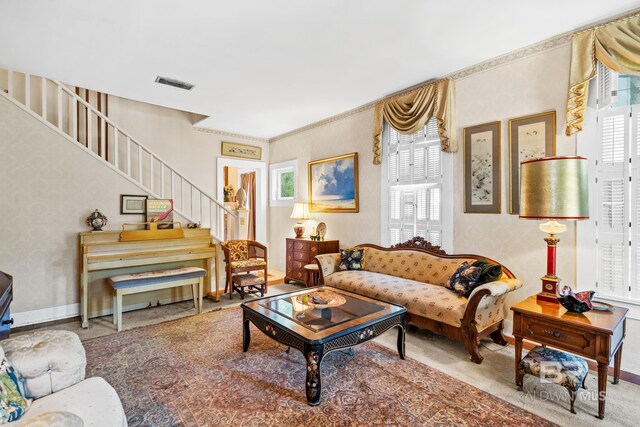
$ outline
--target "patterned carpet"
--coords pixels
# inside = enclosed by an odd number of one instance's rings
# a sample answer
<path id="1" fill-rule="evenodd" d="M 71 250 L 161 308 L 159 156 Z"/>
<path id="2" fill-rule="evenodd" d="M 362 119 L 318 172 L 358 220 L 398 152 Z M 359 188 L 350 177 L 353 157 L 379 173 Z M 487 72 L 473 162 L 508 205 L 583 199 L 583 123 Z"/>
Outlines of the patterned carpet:
<path id="1" fill-rule="evenodd" d="M 252 342 L 248 353 L 242 353 L 241 308 L 232 308 L 84 341 L 88 361 L 87 376 L 102 376 L 119 392 L 130 426 L 360 426 L 382 425 L 413 426 L 419 425 L 494 426 L 544 426 L 552 424 L 511 404 L 411 359 L 401 360 L 395 352 L 373 342 L 366 343 L 356 348 L 355 357 L 341 352 L 330 353 L 322 363 L 323 386 L 322 401 L 318 407 L 307 406 L 304 392 L 305 366 L 303 356 L 296 351 L 286 354 L 283 346 L 271 340 L 252 327 Z"/>

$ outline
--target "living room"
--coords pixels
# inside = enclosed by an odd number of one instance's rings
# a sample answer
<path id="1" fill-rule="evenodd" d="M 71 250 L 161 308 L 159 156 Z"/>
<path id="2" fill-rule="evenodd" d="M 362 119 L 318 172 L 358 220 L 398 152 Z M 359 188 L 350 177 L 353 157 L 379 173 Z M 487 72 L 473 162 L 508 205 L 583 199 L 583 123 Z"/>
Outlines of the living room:
<path id="1" fill-rule="evenodd" d="M 11 340 L 55 330 L 73 331 L 81 340 L 65 335 L 59 341 L 88 365 L 78 385 L 55 387 L 50 397 L 33 391 L 30 411 L 75 413 L 63 394 L 98 376 L 119 418 L 105 418 L 100 408 L 82 410 L 59 425 L 64 425 L 189 425 L 372 425 L 469 425 L 536 424 L 632 425 L 640 396 L 640 283 L 637 279 L 634 146 L 640 28 L 637 1 L 467 5 L 464 17 L 453 6 L 422 2 L 328 2 L 301 5 L 291 2 L 186 3 L 199 13 L 177 17 L 171 3 L 117 2 L 109 6 L 5 1 L 0 8 L 10 20 L 1 28 L 0 63 L 0 180 L 3 184 L 0 270 L 12 276 Z M 403 322 L 369 342 L 336 350 L 314 365 L 303 355 L 264 332 L 275 325 L 243 320 L 261 293 L 241 299 L 230 283 L 221 240 L 238 237 L 264 244 L 266 298 L 306 291 L 310 279 L 332 287 L 331 275 L 365 273 L 336 271 L 325 254 L 369 244 L 385 248 L 421 235 L 447 253 L 444 258 L 411 248 L 420 259 L 414 272 L 397 274 L 421 282 L 419 269 L 441 259 L 456 261 L 446 279 L 470 256 L 445 258 L 452 254 L 474 254 L 503 265 L 500 281 L 512 286 L 478 299 L 468 324 L 461 316 L 445 326 L 417 317 L 411 306 L 381 293 L 363 296 L 408 309 Z M 207 258 L 170 258 L 140 267 L 122 263 L 117 270 L 84 271 L 83 246 L 95 239 L 122 238 L 123 225 L 147 221 L 144 211 L 126 213 L 123 196 L 170 200 L 184 237 L 207 242 Z M 586 156 L 588 206 L 576 205 L 580 215 L 526 213 L 541 205 L 524 203 L 553 169 L 528 181 L 528 193 L 520 184 L 522 151 L 529 130 L 544 129 L 540 157 Z M 525 323 L 533 311 L 518 308 L 542 291 L 541 276 L 545 285 L 558 278 L 574 292 L 597 291 L 589 313 L 569 313 L 556 301 L 548 301 L 558 318 L 542 328 L 560 336 L 578 328 L 572 321 L 592 324 L 576 348 L 533 339 Z M 524 355 L 542 343 L 587 365 L 586 390 L 569 391 L 540 375 L 526 375 L 520 391 L 515 347 Z M 187 285 L 134 293 L 114 303 L 109 277 L 157 270 L 200 267 L 207 270 L 199 285 L 204 301 Z M 343 207 L 321 207 L 321 178 L 332 164 L 352 173 Z M 491 143 L 482 145 L 492 156 L 485 199 L 473 188 L 474 150 L 488 134 Z M 394 169 L 404 147 L 426 147 L 424 166 L 438 165 L 434 180 L 415 181 L 413 160 Z M 588 357 L 605 328 L 593 326 L 601 317 L 620 320 L 611 326 L 606 357 Z M 607 119 L 622 119 L 622 146 L 606 151 Z M 377 268 L 368 261 L 402 253 L 364 246 L 362 270 Z M 478 315 L 492 297 L 500 318 L 481 331 Z M 557 220 L 567 227 L 552 244 L 541 219 Z M 96 210 L 107 219 L 103 232 L 90 233 L 86 218 Z M 192 91 L 158 85 L 156 75 L 194 84 Z M 318 258 L 304 254 L 293 269 L 296 246 L 319 249 Z M 237 191 L 252 172 L 255 178 L 246 212 L 241 210 L 250 191 Z M 322 389 L 308 385 L 313 366 L 318 366 Z M 607 187 L 599 184 L 613 177 L 633 184 Z M 610 152 L 619 168 L 602 169 Z M 64 351 L 60 344 L 40 343 L 46 351 Z M 281 176 L 292 177 L 293 188 L 283 191 Z M 10 362 L 23 374 L 4 342 L 0 343 Z M 600 89 L 605 81 L 615 82 L 615 94 Z M 297 220 L 304 227 L 302 239 L 296 239 Z M 297 203 L 306 203 L 300 215 L 293 215 Z M 251 330 L 243 342 L 243 324 Z"/>

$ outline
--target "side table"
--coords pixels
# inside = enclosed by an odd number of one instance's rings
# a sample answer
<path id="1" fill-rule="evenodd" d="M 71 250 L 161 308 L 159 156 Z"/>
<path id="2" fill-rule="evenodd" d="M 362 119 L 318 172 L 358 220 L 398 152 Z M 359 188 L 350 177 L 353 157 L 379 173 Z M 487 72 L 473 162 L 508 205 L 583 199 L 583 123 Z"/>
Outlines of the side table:
<path id="1" fill-rule="evenodd" d="M 516 384 L 521 387 L 523 379 L 519 367 L 522 356 L 522 344 L 525 339 L 562 350 L 597 361 L 598 365 L 598 418 L 603 420 L 605 411 L 608 366 L 613 358 L 614 362 L 614 373 L 613 384 L 617 384 L 619 380 L 623 342 L 625 335 L 627 308 L 613 307 L 608 311 L 592 311 L 584 313 L 570 313 L 558 303 L 539 301 L 533 296 L 511 307 L 514 313 L 513 332 L 515 339 L 515 362 Z"/>
<path id="2" fill-rule="evenodd" d="M 317 286 L 319 273 L 319 268 L 318 264 L 314 263 L 312 264 L 308 264 L 304 266 L 306 273 L 306 287 L 310 287 Z"/>

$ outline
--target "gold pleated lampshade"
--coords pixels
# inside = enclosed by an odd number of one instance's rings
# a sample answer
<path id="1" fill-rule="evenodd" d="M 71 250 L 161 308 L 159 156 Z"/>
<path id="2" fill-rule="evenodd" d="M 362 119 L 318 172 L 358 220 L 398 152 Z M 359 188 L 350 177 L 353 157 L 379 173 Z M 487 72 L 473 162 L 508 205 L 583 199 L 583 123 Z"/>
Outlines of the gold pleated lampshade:
<path id="1" fill-rule="evenodd" d="M 548 157 L 522 162 L 520 174 L 520 211 L 519 218 L 524 219 L 549 220 L 581 220 L 588 219 L 589 213 L 587 167 L 587 159 L 579 156 L 568 156 L 564 157 Z"/>

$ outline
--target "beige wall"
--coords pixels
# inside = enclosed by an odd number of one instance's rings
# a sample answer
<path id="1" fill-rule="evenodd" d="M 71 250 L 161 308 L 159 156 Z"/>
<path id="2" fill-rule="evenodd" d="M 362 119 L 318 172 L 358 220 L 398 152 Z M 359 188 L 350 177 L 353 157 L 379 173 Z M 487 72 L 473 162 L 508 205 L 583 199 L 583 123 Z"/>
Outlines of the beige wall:
<path id="1" fill-rule="evenodd" d="M 309 222 L 304 234 L 308 235 L 313 224 L 322 221 L 327 224 L 326 239 L 339 239 L 341 246 L 349 246 L 364 242 L 379 243 L 381 222 L 380 207 L 380 167 L 372 165 L 371 132 L 373 121 L 373 110 L 367 110 L 330 124 L 297 134 L 270 144 L 270 161 L 275 163 L 294 159 L 298 159 L 298 196 L 300 200 L 308 200 L 307 178 L 309 161 L 325 158 L 357 151 L 359 164 L 360 200 L 360 213 L 338 213 L 331 214 L 311 213 L 313 222 Z M 270 266 L 285 272 L 285 238 L 294 236 L 293 227 L 296 221 L 290 218 L 292 207 L 271 207 L 269 213 Z"/>
<path id="2" fill-rule="evenodd" d="M 195 118 L 193 114 L 181 111 L 139 102 L 114 96 L 109 96 L 109 118 L 115 123 L 131 134 L 135 138 L 199 187 L 212 196 L 216 196 L 216 158 L 221 156 L 221 141 L 237 142 L 262 147 L 262 162 L 269 163 L 269 149 L 267 143 L 243 138 L 226 136 L 194 130 L 192 123 Z"/>
<path id="3" fill-rule="evenodd" d="M 539 222 L 522 220 L 508 213 L 508 194 L 509 158 L 508 119 L 553 110 L 557 111 L 557 154 L 562 155 L 575 154 L 575 137 L 564 137 L 564 114 L 570 56 L 570 45 L 564 45 L 456 80 L 456 110 L 461 150 L 454 155 L 453 170 L 444 173 L 453 173 L 453 252 L 480 254 L 497 260 L 509 267 L 525 283 L 524 288 L 509 297 L 506 309 L 511 319 L 509 307 L 514 303 L 540 290 L 540 278 L 546 270 L 546 248 L 543 233 L 538 230 Z M 357 214 L 333 214 L 315 215 L 314 219 L 326 221 L 331 237 L 341 240 L 341 247 L 367 242 L 380 243 L 381 212 L 380 197 L 381 167 L 372 165 L 371 140 L 373 110 L 368 110 L 297 134 L 271 144 L 271 163 L 298 158 L 300 194 L 304 200 L 307 194 L 307 161 L 358 150 L 360 158 L 360 194 L 361 212 Z M 502 121 L 501 169 L 502 187 L 502 213 L 498 215 L 478 214 L 464 214 L 463 209 L 463 155 L 462 146 L 463 128 L 496 120 Z M 283 270 L 285 257 L 284 238 L 292 236 L 293 220 L 289 219 L 290 208 L 270 208 L 270 236 L 272 265 Z M 561 236 L 561 242 L 558 247 L 558 274 L 565 283 L 574 285 L 576 260 L 574 225 L 569 225 L 569 230 Z M 640 332 L 637 327 L 640 322 L 629 319 L 626 354 L 631 355 L 640 350 Z M 639 373 L 640 363 L 636 359 L 627 355 L 623 360 L 623 369 Z M 507 331 L 511 331 L 511 323 L 507 322 Z"/>

